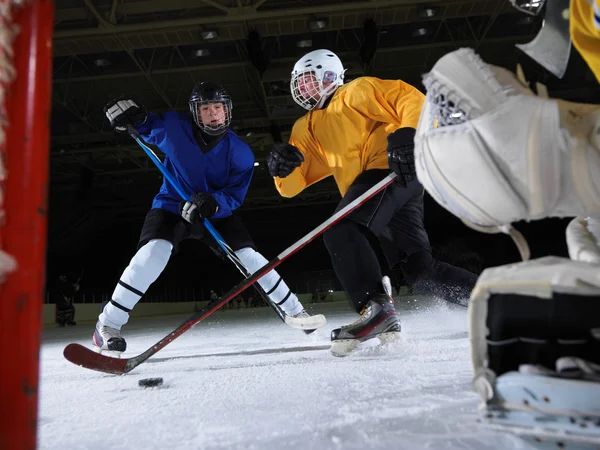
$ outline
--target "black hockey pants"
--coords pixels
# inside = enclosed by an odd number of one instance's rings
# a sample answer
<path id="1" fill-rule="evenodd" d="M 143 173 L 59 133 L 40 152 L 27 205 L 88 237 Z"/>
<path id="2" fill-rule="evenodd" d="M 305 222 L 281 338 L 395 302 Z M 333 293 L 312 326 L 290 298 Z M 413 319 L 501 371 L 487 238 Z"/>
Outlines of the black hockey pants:
<path id="1" fill-rule="evenodd" d="M 349 295 L 354 309 L 359 313 L 373 294 L 383 293 L 381 268 L 376 255 L 368 240 L 369 232 L 378 238 L 390 267 L 399 267 L 414 293 L 436 295 L 450 302 L 465 304 L 478 277 L 469 271 L 435 260 L 431 254 L 431 248 L 423 222 L 423 186 L 415 179 L 406 188 L 394 183 L 359 207 L 324 234 L 324 240 L 331 257 L 333 267 L 342 285 Z M 361 195 L 389 174 L 388 169 L 367 170 L 359 175 L 338 205 L 336 212 Z"/>

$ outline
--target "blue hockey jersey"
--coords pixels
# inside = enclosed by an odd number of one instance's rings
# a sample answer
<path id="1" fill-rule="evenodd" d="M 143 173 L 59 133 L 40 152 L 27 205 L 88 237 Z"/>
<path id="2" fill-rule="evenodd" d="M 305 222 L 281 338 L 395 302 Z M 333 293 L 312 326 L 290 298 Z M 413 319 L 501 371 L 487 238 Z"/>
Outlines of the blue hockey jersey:
<path id="1" fill-rule="evenodd" d="M 138 126 L 137 130 L 146 142 L 154 145 L 165 154 L 163 164 L 187 194 L 192 195 L 199 192 L 207 192 L 213 194 L 219 205 L 215 218 L 229 217 L 234 210 L 242 205 L 254 171 L 254 156 L 249 146 L 234 133 L 228 129 L 225 136 L 208 152 L 204 153 L 196 142 L 193 132 L 194 125 L 190 116 L 174 112 L 168 112 L 161 115 L 150 113 L 146 122 L 142 125 Z M 179 214 L 180 196 L 173 186 L 165 179 L 152 204 L 152 208 L 160 208 Z"/>

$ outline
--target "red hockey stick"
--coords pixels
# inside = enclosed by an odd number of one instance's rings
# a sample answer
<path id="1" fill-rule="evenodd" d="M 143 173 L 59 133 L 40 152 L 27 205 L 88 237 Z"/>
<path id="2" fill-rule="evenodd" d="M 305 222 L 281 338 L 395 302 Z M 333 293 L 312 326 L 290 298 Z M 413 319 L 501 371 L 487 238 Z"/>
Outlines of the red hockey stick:
<path id="1" fill-rule="evenodd" d="M 65 358 L 74 364 L 96 371 L 115 374 L 124 374 L 129 372 L 152 356 L 185 332 L 210 315 L 254 283 L 264 275 L 275 268 L 290 256 L 305 246 L 355 209 L 392 183 L 396 179 L 396 174 L 392 173 L 334 215 L 311 232 L 306 235 L 252 275 L 243 280 L 220 298 L 210 303 L 203 309 L 189 317 L 185 322 L 143 353 L 131 358 L 116 358 L 105 356 L 79 344 L 73 343 L 66 346 L 63 353 Z"/>

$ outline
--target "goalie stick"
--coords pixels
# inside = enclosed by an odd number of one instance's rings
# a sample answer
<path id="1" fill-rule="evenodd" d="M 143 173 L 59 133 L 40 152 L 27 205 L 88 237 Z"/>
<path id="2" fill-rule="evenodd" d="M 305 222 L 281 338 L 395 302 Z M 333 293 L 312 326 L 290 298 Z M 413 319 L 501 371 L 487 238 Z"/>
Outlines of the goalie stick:
<path id="1" fill-rule="evenodd" d="M 205 307 L 191 316 L 178 327 L 151 347 L 139 355 L 129 358 L 116 358 L 105 356 L 77 343 L 72 343 L 66 346 L 63 352 L 64 357 L 73 364 L 96 371 L 115 374 L 126 374 L 141 364 L 198 323 L 216 311 L 267 273 L 275 268 L 292 255 L 312 241 L 321 234 L 393 182 L 396 178 L 396 174 L 392 173 L 381 181 L 336 213 L 331 217 L 285 250 L 251 276 L 243 280 L 220 298 L 210 303 Z"/>

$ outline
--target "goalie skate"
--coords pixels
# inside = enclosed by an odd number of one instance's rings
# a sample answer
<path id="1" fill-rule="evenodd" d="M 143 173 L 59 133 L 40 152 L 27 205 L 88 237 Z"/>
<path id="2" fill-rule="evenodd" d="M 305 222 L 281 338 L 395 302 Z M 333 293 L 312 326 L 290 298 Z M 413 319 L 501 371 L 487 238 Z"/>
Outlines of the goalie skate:
<path id="1" fill-rule="evenodd" d="M 484 408 L 484 420 L 491 428 L 513 433 L 539 448 L 570 448 L 585 449 L 600 448 L 600 382 L 583 379 L 575 379 L 556 373 L 550 376 L 516 372 L 510 372 L 498 377 L 494 390 L 494 397 Z"/>
<path id="2" fill-rule="evenodd" d="M 514 434 L 538 448 L 574 448 L 581 449 L 600 448 L 600 277 L 597 265 L 555 257 L 546 257 L 535 260 L 486 269 L 480 277 L 473 291 L 469 308 L 470 334 L 474 374 L 473 387 L 480 396 L 484 422 L 493 428 Z"/>

